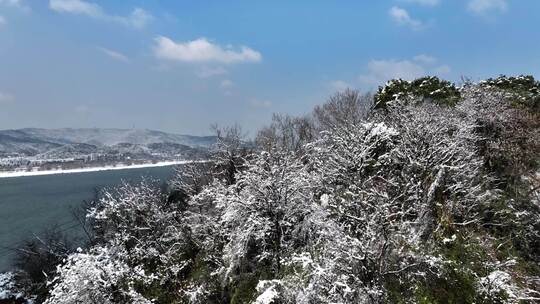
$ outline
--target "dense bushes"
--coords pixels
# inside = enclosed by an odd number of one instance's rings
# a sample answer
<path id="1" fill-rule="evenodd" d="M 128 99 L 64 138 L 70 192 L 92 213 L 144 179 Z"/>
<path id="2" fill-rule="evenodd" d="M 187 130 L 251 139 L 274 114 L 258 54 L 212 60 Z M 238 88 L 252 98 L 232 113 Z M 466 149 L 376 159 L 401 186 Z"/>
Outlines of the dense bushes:
<path id="1" fill-rule="evenodd" d="M 384 86 L 380 87 L 374 97 L 376 108 L 386 108 L 388 104 L 396 101 L 408 103 L 431 102 L 442 105 L 454 106 L 460 99 L 460 91 L 451 83 L 434 76 L 427 76 L 412 81 L 408 81 L 400 79 L 390 81 Z"/>
<path id="2" fill-rule="evenodd" d="M 480 82 L 480 85 L 488 89 L 495 88 L 503 91 L 507 93 L 508 97 L 515 105 L 519 105 L 527 107 L 537 112 L 540 111 L 540 82 L 535 80 L 533 76 L 527 75 L 522 75 L 515 77 L 510 77 L 503 75 L 496 78 L 490 78 L 484 81 Z"/>

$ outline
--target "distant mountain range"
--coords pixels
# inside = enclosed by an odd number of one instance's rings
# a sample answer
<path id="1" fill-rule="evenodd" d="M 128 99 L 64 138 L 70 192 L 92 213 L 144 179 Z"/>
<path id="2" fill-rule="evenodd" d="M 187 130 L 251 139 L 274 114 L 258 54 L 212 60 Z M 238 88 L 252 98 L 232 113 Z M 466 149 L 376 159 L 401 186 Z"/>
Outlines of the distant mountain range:
<path id="1" fill-rule="evenodd" d="M 26 128 L 13 130 L 0 130 L 0 156 L 14 155 L 29 156 L 41 155 L 45 158 L 61 156 L 88 154 L 93 152 L 113 149 L 119 151 L 124 151 L 144 153 L 158 151 L 162 152 L 176 150 L 184 150 L 188 149 L 207 150 L 217 139 L 213 136 L 196 136 L 175 134 L 152 130 L 125 129 L 85 128 L 44 129 L 34 128 Z"/>

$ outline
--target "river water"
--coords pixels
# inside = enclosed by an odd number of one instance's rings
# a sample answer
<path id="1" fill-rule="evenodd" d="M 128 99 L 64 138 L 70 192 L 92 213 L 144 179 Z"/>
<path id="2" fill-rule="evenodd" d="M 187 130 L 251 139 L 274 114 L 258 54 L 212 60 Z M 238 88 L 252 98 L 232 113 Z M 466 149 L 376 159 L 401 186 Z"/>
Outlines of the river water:
<path id="1" fill-rule="evenodd" d="M 74 219 L 72 212 L 73 208 L 80 207 L 85 200 L 91 200 L 95 197 L 96 191 L 105 187 L 112 187 L 118 185 L 123 181 L 130 182 L 138 182 L 144 177 L 152 178 L 164 182 L 173 175 L 173 167 L 159 167 L 78 173 L 23 177 L 0 178 L 0 272 L 9 269 L 13 255 L 12 249 L 26 239 L 39 235 L 47 228 L 56 225 L 68 234 L 74 235 L 81 234 L 81 228 Z"/>

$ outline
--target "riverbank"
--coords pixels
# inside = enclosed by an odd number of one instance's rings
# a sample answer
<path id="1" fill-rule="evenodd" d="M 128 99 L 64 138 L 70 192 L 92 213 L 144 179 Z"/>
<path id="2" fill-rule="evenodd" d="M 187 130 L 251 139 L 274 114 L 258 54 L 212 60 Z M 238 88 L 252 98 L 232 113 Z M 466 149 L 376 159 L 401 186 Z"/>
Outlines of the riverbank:
<path id="1" fill-rule="evenodd" d="M 92 172 L 107 171 L 118 170 L 135 169 L 170 166 L 185 164 L 194 162 L 198 161 L 182 160 L 184 161 L 167 161 L 154 163 L 150 163 L 130 165 L 119 164 L 114 166 L 93 167 L 72 169 L 58 170 L 30 171 L 20 171 L 0 172 L 0 178 L 20 177 L 35 176 L 51 175 L 64 174 L 81 173 Z"/>

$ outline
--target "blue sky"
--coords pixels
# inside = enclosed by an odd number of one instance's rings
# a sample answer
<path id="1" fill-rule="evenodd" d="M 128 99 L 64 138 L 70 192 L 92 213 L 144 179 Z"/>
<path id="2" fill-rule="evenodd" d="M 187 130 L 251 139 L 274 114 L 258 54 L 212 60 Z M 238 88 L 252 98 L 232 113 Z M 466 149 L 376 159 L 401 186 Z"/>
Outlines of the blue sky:
<path id="1" fill-rule="evenodd" d="M 342 1 L 321 0 L 299 1 L 170 1 L 143 0 L 129 1 L 69 0 L 0 0 L 0 129 L 31 127 L 93 127 L 148 128 L 180 133 L 207 134 L 212 123 L 224 125 L 238 123 L 249 129 L 255 129 L 267 123 L 273 112 L 303 114 L 337 90 L 349 87 L 367 91 L 394 77 L 410 79 L 428 74 L 437 75 L 456 82 L 463 76 L 476 80 L 500 74 L 530 74 L 540 77 L 540 0 L 434 0 Z"/>

